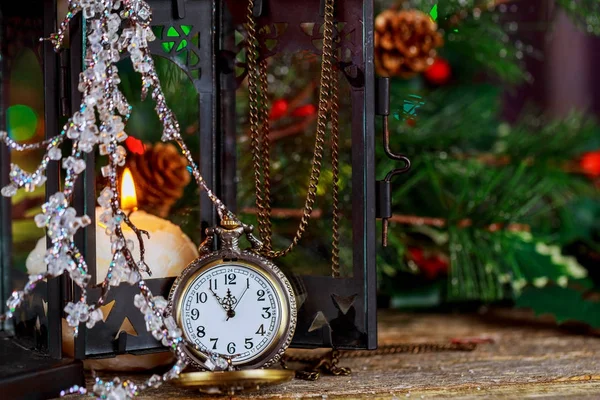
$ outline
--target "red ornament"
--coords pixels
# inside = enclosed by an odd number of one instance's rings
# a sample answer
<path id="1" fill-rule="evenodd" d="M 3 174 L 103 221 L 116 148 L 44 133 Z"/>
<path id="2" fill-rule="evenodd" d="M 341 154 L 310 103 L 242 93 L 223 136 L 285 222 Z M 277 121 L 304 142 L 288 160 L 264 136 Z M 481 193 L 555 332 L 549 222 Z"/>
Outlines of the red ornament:
<path id="1" fill-rule="evenodd" d="M 145 147 L 144 143 L 140 140 L 135 138 L 132 136 L 128 136 L 126 140 L 125 139 L 125 144 L 128 150 L 133 153 L 135 154 L 142 155 L 145 153 Z"/>
<path id="2" fill-rule="evenodd" d="M 449 264 L 447 260 L 439 255 L 434 255 L 426 256 L 423 249 L 415 248 L 409 248 L 408 250 L 409 256 L 417 265 L 419 268 L 428 279 L 435 279 L 439 275 L 446 274 L 448 271 Z"/>
<path id="3" fill-rule="evenodd" d="M 410 258 L 418 264 L 421 263 L 424 259 L 424 253 L 422 249 L 418 248 L 409 248 L 408 251 Z"/>
<path id="4" fill-rule="evenodd" d="M 269 118 L 272 120 L 276 120 L 281 118 L 286 115 L 289 107 L 289 103 L 284 99 L 279 99 L 274 101 L 270 112 Z"/>
<path id="5" fill-rule="evenodd" d="M 301 106 L 297 108 L 292 112 L 292 116 L 297 117 L 307 117 L 315 114 L 316 112 L 316 107 L 312 104 L 306 104 L 308 105 Z"/>
<path id="6" fill-rule="evenodd" d="M 583 171 L 588 175 L 592 177 L 600 177 L 600 150 L 597 151 L 585 153 L 581 158 L 580 162 L 580 166 Z"/>
<path id="7" fill-rule="evenodd" d="M 436 58 L 431 66 L 426 69 L 423 74 L 427 81 L 435 85 L 442 85 L 446 84 L 449 80 L 451 76 L 451 67 L 449 63 L 444 59 L 440 58 Z"/>

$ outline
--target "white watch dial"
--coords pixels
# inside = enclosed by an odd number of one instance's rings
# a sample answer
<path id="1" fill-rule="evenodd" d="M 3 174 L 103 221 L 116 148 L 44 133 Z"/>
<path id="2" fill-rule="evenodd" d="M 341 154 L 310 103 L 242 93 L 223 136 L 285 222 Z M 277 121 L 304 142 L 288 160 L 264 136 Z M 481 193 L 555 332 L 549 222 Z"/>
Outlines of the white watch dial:
<path id="1" fill-rule="evenodd" d="M 258 357 L 265 352 L 277 337 L 282 318 L 281 301 L 277 292 L 265 275 L 245 266 L 233 262 L 212 267 L 196 277 L 185 292 L 181 302 L 181 324 L 187 339 L 202 349 L 222 354 L 228 357 L 233 357 L 232 361 L 235 365 L 245 363 Z"/>

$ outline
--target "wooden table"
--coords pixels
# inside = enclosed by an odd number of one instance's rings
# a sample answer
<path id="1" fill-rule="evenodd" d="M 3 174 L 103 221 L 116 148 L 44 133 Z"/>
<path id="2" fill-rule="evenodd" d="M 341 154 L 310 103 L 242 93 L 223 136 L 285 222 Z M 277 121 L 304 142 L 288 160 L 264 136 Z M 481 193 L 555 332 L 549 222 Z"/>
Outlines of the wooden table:
<path id="1" fill-rule="evenodd" d="M 492 339 L 495 343 L 479 345 L 474 352 L 452 352 L 392 355 L 342 360 L 341 365 L 352 368 L 354 374 L 344 377 L 325 376 L 316 382 L 295 380 L 287 384 L 234 398 L 273 399 L 386 399 L 481 399 L 485 398 L 516 399 L 530 398 L 543 399 L 600 399 L 600 337 L 591 333 L 556 327 L 547 319 L 536 319 L 527 313 L 504 310 L 496 310 L 481 314 L 408 314 L 388 312 L 380 313 L 380 344 L 432 342 L 446 343 L 453 338 L 485 337 Z M 166 384 L 163 388 L 145 393 L 140 399 L 175 399 L 212 398 Z M 144 376 L 130 376 L 137 381 Z"/>

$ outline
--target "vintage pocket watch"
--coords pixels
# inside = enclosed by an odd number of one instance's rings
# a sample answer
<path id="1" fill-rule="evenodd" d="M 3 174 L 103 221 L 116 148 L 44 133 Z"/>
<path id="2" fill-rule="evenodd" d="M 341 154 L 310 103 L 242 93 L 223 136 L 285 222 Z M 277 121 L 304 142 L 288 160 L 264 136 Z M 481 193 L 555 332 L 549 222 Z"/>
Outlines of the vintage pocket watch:
<path id="1" fill-rule="evenodd" d="M 207 229 L 207 238 L 200 247 L 201 255 L 186 268 L 174 283 L 169 296 L 169 308 L 189 344 L 185 349 L 187 361 L 198 368 L 206 368 L 207 355 L 213 355 L 212 362 L 227 362 L 229 369 L 253 369 L 269 367 L 279 361 L 290 344 L 295 330 L 297 315 L 295 295 L 292 286 L 281 270 L 271 261 L 251 250 L 242 250 L 239 246 L 239 239 L 245 234 L 255 251 L 263 245 L 252 233 L 252 227 L 226 217 L 218 227 Z M 218 251 L 211 251 L 215 237 L 219 245 Z M 227 365 L 217 365 L 217 369 L 225 369 Z"/>

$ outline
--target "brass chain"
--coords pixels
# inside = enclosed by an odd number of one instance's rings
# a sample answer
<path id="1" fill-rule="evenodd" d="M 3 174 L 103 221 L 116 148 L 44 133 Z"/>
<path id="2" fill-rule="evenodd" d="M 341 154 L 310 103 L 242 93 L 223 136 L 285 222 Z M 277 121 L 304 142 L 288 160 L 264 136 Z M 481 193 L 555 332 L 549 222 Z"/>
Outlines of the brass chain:
<path id="1" fill-rule="evenodd" d="M 270 162 L 270 149 L 269 126 L 268 91 L 267 60 L 262 60 L 259 65 L 260 92 L 262 105 L 261 112 L 262 135 L 261 136 L 262 142 L 263 176 L 264 185 L 263 188 L 263 206 L 264 212 L 263 217 L 259 219 L 261 227 L 259 231 L 264 245 L 267 250 L 272 250 L 272 226 L 270 222 L 271 214 L 271 185 Z M 255 186 L 260 182 L 255 181 Z"/>
<path id="2" fill-rule="evenodd" d="M 332 275 L 335 279 L 340 276 L 339 250 L 340 234 L 339 230 L 341 215 L 339 207 L 339 144 L 340 140 L 339 131 L 339 107 L 338 90 L 332 88 L 338 88 L 338 76 L 336 72 L 332 74 L 331 113 L 331 151 L 332 173 L 332 260 Z"/>
<path id="3" fill-rule="evenodd" d="M 281 257 L 292 251 L 301 239 L 309 223 L 316 199 L 317 189 L 321 174 L 328 115 L 330 117 L 332 138 L 333 209 L 332 260 L 332 276 L 339 277 L 339 223 L 340 219 L 339 202 L 339 166 L 338 91 L 337 71 L 333 68 L 336 58 L 333 47 L 334 35 L 334 0 L 326 0 L 325 7 L 323 47 L 316 135 L 312 165 L 303 213 L 298 229 L 287 249 L 276 251 L 272 247 L 271 200 L 270 149 L 267 98 L 268 88 L 266 59 L 259 62 L 259 43 L 257 38 L 256 23 L 253 16 L 254 0 L 248 0 L 248 17 L 246 27 L 248 35 L 247 43 L 248 75 L 251 147 L 253 160 L 258 224 L 259 232 L 264 245 L 261 253 L 271 258 Z"/>
<path id="4" fill-rule="evenodd" d="M 286 354 L 282 361 L 283 368 L 288 368 L 287 364 L 291 362 L 308 364 L 311 366 L 303 370 L 297 370 L 296 375 L 297 379 L 309 380 L 313 381 L 319 379 L 321 372 L 325 372 L 337 376 L 351 374 L 351 369 L 346 367 L 339 367 L 339 361 L 343 358 L 360 358 L 385 355 L 426 353 L 452 351 L 474 351 L 478 344 L 469 342 L 470 343 L 411 343 L 395 345 L 388 345 L 382 346 L 375 350 L 332 350 L 323 355 L 292 355 Z"/>
<path id="5" fill-rule="evenodd" d="M 258 64 L 258 45 L 256 35 L 256 25 L 253 18 L 254 0 L 249 0 L 248 5 L 248 20 L 245 27 L 248 35 L 247 43 L 248 51 L 247 57 L 248 69 L 249 112 L 250 133 L 255 182 L 260 182 L 263 168 L 258 156 L 257 152 L 260 146 L 259 127 L 261 114 L 260 105 L 257 100 L 258 98 L 258 86 L 256 77 Z M 258 213 L 259 232 L 263 237 L 264 231 L 264 220 L 263 193 L 260 185 L 256 185 L 255 194 Z"/>

